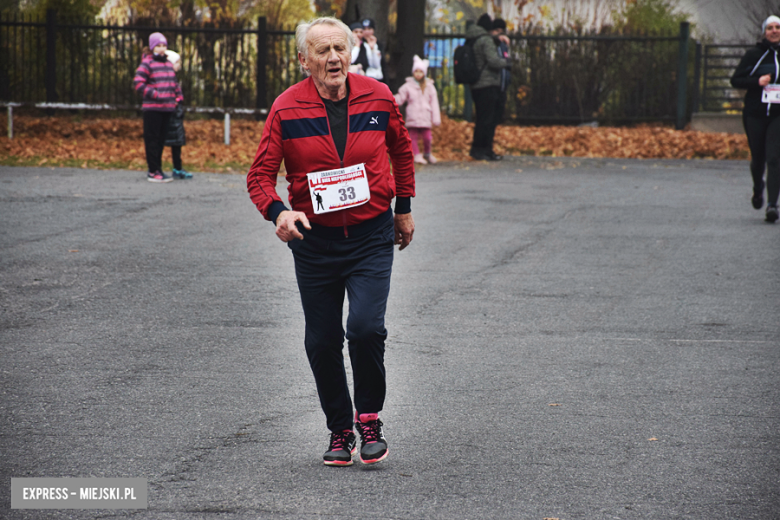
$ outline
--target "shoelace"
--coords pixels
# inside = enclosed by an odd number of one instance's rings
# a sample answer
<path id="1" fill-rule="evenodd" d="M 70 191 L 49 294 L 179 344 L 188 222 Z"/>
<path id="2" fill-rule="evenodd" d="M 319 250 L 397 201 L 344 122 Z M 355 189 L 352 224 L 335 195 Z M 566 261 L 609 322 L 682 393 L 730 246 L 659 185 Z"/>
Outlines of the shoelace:
<path id="1" fill-rule="evenodd" d="M 331 451 L 342 450 L 346 450 L 348 446 L 349 442 L 349 435 L 351 432 L 347 430 L 347 431 L 331 433 Z"/>
<path id="2" fill-rule="evenodd" d="M 360 430 L 361 436 L 365 442 L 377 442 L 380 438 L 380 428 L 382 424 L 380 420 L 378 419 L 374 421 L 370 421 L 366 423 L 357 423 Z"/>

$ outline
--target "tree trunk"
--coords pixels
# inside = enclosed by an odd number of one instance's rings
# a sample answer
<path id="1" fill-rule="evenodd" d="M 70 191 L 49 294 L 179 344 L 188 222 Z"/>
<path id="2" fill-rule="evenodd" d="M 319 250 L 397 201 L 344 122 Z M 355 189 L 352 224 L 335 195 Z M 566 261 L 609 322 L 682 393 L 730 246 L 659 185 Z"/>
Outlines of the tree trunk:
<path id="1" fill-rule="evenodd" d="M 387 46 L 388 28 L 389 0 L 355 0 L 359 13 L 358 21 L 367 18 L 373 19 L 376 25 L 375 34 L 384 51 Z"/>
<path id="2" fill-rule="evenodd" d="M 425 10 L 426 2 L 418 0 L 397 0 L 397 27 L 395 35 L 391 38 L 390 53 L 386 71 L 388 76 L 386 80 L 392 91 L 396 92 L 403 83 L 406 77 L 410 75 L 413 62 L 413 56 L 416 54 L 423 58 L 423 39 L 425 23 Z"/>
<path id="3" fill-rule="evenodd" d="M 345 24 L 349 25 L 353 22 L 357 21 L 360 15 L 359 10 L 358 4 L 358 0 L 347 0 L 345 8 L 341 18 Z"/>

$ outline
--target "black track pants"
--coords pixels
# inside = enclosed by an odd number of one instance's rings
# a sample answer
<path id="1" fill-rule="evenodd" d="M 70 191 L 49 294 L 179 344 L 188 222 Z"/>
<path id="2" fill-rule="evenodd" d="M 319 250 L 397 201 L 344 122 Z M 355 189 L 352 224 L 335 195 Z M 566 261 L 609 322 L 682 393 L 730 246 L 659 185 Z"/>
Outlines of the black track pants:
<path id="1" fill-rule="evenodd" d="M 472 96 L 476 111 L 473 142 L 471 150 L 472 154 L 477 153 L 488 153 L 493 151 L 493 142 L 496 127 L 499 121 L 501 105 L 501 94 L 499 86 L 493 86 L 472 90 Z"/>
<path id="2" fill-rule="evenodd" d="M 768 205 L 777 205 L 780 192 L 780 116 L 768 117 L 756 117 L 743 114 L 743 123 L 746 132 L 751 153 L 751 172 L 755 188 L 761 188 L 765 167 L 767 172 L 766 177 L 767 199 Z"/>
<path id="3" fill-rule="evenodd" d="M 177 170 L 183 170 L 181 155 L 181 146 L 171 146 L 171 151 L 173 164 L 173 168 Z"/>
<path id="4" fill-rule="evenodd" d="M 162 158 L 167 128 L 172 112 L 165 112 L 148 110 L 143 112 L 143 119 L 144 141 L 146 154 L 146 158 L 149 172 L 162 171 Z"/>
<path id="5" fill-rule="evenodd" d="M 393 259 L 394 231 L 393 218 L 387 218 L 382 225 L 366 235 L 332 240 L 321 238 L 298 226 L 306 239 L 287 242 L 293 253 L 296 275 L 306 322 L 305 348 L 315 380 L 322 408 L 325 413 L 328 429 L 335 432 L 353 427 L 353 405 L 350 397 L 342 350 L 345 336 L 342 313 L 345 293 L 349 301 L 346 334 L 354 384 L 354 407 L 359 414 L 381 412 L 384 403 L 386 390 L 384 358 L 386 336 L 385 316 Z"/>

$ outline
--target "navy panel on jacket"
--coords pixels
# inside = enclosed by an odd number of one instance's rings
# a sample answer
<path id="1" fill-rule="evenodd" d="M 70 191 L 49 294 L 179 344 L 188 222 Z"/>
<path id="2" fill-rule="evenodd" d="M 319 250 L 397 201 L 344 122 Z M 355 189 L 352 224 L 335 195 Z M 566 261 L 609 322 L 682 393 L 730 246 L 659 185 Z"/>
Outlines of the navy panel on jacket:
<path id="1" fill-rule="evenodd" d="M 385 111 L 373 111 L 364 113 L 349 115 L 349 129 L 350 133 L 365 131 L 386 131 L 389 123 L 390 113 Z"/>
<path id="2" fill-rule="evenodd" d="M 282 139 L 284 140 L 311 137 L 316 136 L 329 135 L 329 129 L 326 116 L 317 118 L 281 120 Z"/>

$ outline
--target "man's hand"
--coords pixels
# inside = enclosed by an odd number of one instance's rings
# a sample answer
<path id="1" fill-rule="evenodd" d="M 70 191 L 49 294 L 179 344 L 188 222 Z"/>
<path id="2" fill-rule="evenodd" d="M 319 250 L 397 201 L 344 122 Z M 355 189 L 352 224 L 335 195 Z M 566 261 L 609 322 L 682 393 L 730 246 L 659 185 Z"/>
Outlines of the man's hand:
<path id="1" fill-rule="evenodd" d="M 306 215 L 302 212 L 286 210 L 280 213 L 276 220 L 276 234 L 284 243 L 297 239 L 303 240 L 304 238 L 296 226 L 296 222 L 300 221 L 306 229 L 310 230 L 311 227 Z"/>
<path id="2" fill-rule="evenodd" d="M 500 34 L 499 36 L 498 34 L 498 39 L 503 42 L 508 46 L 510 45 L 510 40 L 508 36 L 504 34 Z"/>
<path id="3" fill-rule="evenodd" d="M 394 216 L 395 244 L 400 244 L 399 250 L 405 249 L 412 241 L 415 228 L 414 221 L 411 213 L 405 214 L 397 214 Z"/>
<path id="4" fill-rule="evenodd" d="M 769 84 L 771 80 L 771 74 L 767 74 L 762 76 L 759 78 L 759 85 L 763 87 L 768 85 Z"/>

